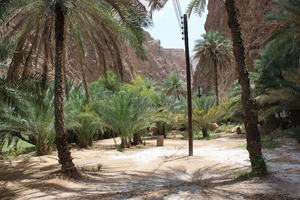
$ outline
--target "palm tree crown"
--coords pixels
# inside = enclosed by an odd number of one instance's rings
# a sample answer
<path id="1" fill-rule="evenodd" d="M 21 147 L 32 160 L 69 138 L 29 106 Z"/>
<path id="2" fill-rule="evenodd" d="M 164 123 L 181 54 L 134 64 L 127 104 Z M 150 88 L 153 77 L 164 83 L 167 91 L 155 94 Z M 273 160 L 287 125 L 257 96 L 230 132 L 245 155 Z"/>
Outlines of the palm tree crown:
<path id="1" fill-rule="evenodd" d="M 186 97 L 186 84 L 181 78 L 178 73 L 179 72 L 174 72 L 168 76 L 165 81 L 163 85 L 164 91 L 167 95 L 174 95 L 176 99 L 178 99 L 179 101 L 180 96 Z"/>
<path id="2" fill-rule="evenodd" d="M 232 49 L 231 40 L 227 38 L 222 36 L 218 31 L 213 30 L 209 30 L 207 33 L 202 35 L 203 39 L 196 40 L 194 49 L 192 50 L 195 52 L 194 59 L 197 59 L 198 61 L 197 67 L 194 74 L 194 83 L 203 71 L 199 68 L 203 66 L 208 66 L 210 72 L 214 72 L 215 86 L 215 93 L 217 97 L 217 105 L 218 103 L 218 69 L 225 68 L 229 66 L 233 57 Z M 208 73 L 208 77 L 211 76 L 212 73 Z"/>
<path id="3" fill-rule="evenodd" d="M 17 48 L 12 60 L 8 75 L 9 80 L 15 73 L 23 67 L 23 71 L 19 71 L 24 75 L 28 74 L 31 66 L 39 66 L 43 68 L 43 74 L 47 74 L 49 65 L 54 66 L 55 71 L 54 100 L 55 104 L 54 106 L 56 138 L 56 144 L 58 152 L 59 161 L 62 166 L 62 172 L 69 177 L 81 177 L 74 165 L 67 142 L 67 136 L 65 128 L 64 113 L 64 99 L 63 84 L 66 79 L 65 61 L 69 61 L 66 57 L 70 54 L 79 59 L 79 63 L 83 77 L 84 75 L 84 58 L 90 53 L 92 53 L 96 62 L 103 63 L 103 68 L 106 68 L 107 57 L 113 60 L 113 64 L 121 75 L 122 70 L 121 57 L 121 41 L 127 42 L 132 46 L 139 57 L 145 60 L 145 51 L 143 47 L 144 37 L 142 26 L 150 25 L 151 21 L 146 8 L 139 0 L 83 0 L 79 1 L 71 0 L 12 0 L 0 5 L 0 11 L 5 11 L 0 16 L 1 35 L 5 35 L 4 39 L 17 37 Z M 161 5 L 158 0 L 146 1 L 151 2 L 152 6 L 156 7 Z M 69 52 L 65 50 L 69 46 Z M 87 85 L 85 79 L 83 84 Z"/>
<path id="4" fill-rule="evenodd" d="M 47 68 L 53 59 L 54 29 L 54 6 L 56 2 L 61 2 L 62 8 L 65 15 L 65 26 L 67 35 L 65 44 L 69 47 L 64 54 L 67 56 L 66 61 L 69 66 L 74 64 L 83 65 L 84 60 L 79 60 L 71 61 L 68 57 L 72 55 L 73 60 L 75 58 L 86 57 L 91 58 L 97 62 L 103 64 L 103 68 L 106 68 L 107 64 L 112 65 L 117 73 L 122 74 L 121 53 L 121 48 L 124 41 L 132 46 L 138 56 L 142 59 L 146 59 L 146 52 L 143 45 L 145 39 L 142 27 L 146 27 L 151 25 L 151 21 L 150 17 L 147 13 L 146 8 L 140 1 L 135 0 L 113 1 L 103 0 L 99 1 L 95 0 L 86 0 L 78 1 L 72 0 L 50 1 L 36 1 L 32 0 L 24 1 L 16 0 L 3 5 L 0 10 L 9 7 L 15 7 L 15 11 L 3 16 L 2 26 L 4 35 L 11 38 L 17 36 L 17 52 L 14 57 L 10 69 L 9 76 L 13 76 L 14 71 L 19 70 L 24 74 L 28 73 L 29 69 L 32 65 L 38 65 Z M 23 66 L 23 71 L 19 68 Z"/>
<path id="5" fill-rule="evenodd" d="M 277 7 L 278 11 L 278 12 L 268 14 L 266 18 L 265 19 L 266 23 L 281 22 L 279 21 L 283 22 L 280 27 L 279 25 L 277 30 L 272 32 L 267 38 L 265 42 L 270 42 L 275 41 L 279 39 L 293 38 L 294 40 L 294 45 L 300 46 L 300 22 L 299 24 L 300 18 L 300 2 L 297 0 L 278 0 L 273 3 L 273 5 Z"/>

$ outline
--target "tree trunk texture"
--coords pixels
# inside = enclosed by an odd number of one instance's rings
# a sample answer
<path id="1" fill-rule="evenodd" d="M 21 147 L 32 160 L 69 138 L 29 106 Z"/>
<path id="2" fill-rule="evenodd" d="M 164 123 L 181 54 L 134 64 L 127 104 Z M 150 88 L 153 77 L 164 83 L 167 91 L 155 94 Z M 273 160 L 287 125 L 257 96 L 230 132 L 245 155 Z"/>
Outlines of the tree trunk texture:
<path id="1" fill-rule="evenodd" d="M 73 163 L 67 139 L 67 133 L 65 129 L 64 114 L 64 105 L 63 76 L 63 56 L 65 32 L 64 26 L 65 24 L 65 17 L 62 8 L 62 6 L 58 1 L 55 6 L 55 40 L 56 44 L 55 49 L 55 89 L 54 87 L 55 93 L 55 120 L 56 140 L 56 144 L 58 152 L 59 162 L 61 165 L 61 173 L 69 178 L 74 178 L 76 179 L 81 177 L 81 175 Z"/>
<path id="2" fill-rule="evenodd" d="M 243 120 L 245 127 L 246 131 L 247 149 L 249 153 L 252 170 L 252 173 L 261 176 L 267 173 L 266 164 L 261 151 L 260 133 L 257 126 L 258 122 L 258 115 L 255 101 L 251 96 L 249 75 L 248 70 L 247 72 L 245 61 L 244 46 L 242 38 L 241 39 L 240 25 L 237 18 L 235 4 L 235 0 L 226 0 L 225 4 L 228 16 L 228 23 L 231 33 L 233 44 L 233 50 L 236 62 L 237 69 L 238 75 L 238 81 L 242 88 L 242 94 L 241 98 L 243 109 Z"/>
<path id="3" fill-rule="evenodd" d="M 219 106 L 219 101 L 218 86 L 218 68 L 216 59 L 214 59 L 214 64 L 215 78 L 215 89 L 216 101 L 216 105 Z"/>
<path id="4" fill-rule="evenodd" d="M 136 133 L 134 133 L 133 141 L 133 145 L 136 145 L 143 144 L 142 138 L 141 138 L 140 134 Z"/>
<path id="5" fill-rule="evenodd" d="M 208 130 L 206 129 L 202 129 L 202 132 L 203 138 L 209 137 Z"/>

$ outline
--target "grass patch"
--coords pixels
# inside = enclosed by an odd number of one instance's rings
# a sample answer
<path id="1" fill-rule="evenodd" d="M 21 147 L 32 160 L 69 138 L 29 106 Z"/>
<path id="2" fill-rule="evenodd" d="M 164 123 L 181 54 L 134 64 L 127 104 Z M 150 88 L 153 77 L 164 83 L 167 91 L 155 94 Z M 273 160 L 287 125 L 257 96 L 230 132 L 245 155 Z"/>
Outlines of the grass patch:
<path id="1" fill-rule="evenodd" d="M 246 170 L 244 170 L 240 171 L 234 172 L 228 175 L 233 178 L 238 178 L 242 176 L 244 176 L 250 174 L 250 172 Z"/>
<path id="2" fill-rule="evenodd" d="M 261 140 L 261 144 L 262 148 L 269 149 L 273 149 L 279 147 L 283 144 L 282 142 L 269 140 Z M 247 143 L 243 144 L 242 144 L 235 147 L 233 148 L 241 148 L 246 149 L 247 145 Z"/>
<path id="3" fill-rule="evenodd" d="M 241 148 L 246 149 L 247 143 L 245 143 L 240 145 L 239 145 L 233 148 Z"/>
<path id="4" fill-rule="evenodd" d="M 269 149 L 273 149 L 281 146 L 282 144 L 282 143 L 278 141 L 266 140 L 262 140 L 261 142 L 262 148 Z"/>
<path id="5" fill-rule="evenodd" d="M 243 170 L 241 171 L 234 172 L 230 174 L 229 173 L 229 177 L 231 177 L 239 181 L 243 181 L 250 180 L 253 178 L 253 174 L 249 171 L 247 170 Z"/>

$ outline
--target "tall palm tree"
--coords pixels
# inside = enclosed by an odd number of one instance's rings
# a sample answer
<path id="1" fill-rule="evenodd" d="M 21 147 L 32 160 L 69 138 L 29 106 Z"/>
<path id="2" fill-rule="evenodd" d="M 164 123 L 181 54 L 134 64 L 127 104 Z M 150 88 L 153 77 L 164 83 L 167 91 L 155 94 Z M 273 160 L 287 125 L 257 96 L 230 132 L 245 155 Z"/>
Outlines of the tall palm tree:
<path id="1" fill-rule="evenodd" d="M 179 75 L 178 72 L 174 72 L 167 76 L 163 85 L 163 91 L 168 95 L 174 95 L 177 100 L 179 100 L 180 96 L 186 97 L 186 84 Z"/>
<path id="2" fill-rule="evenodd" d="M 252 172 L 260 176 L 267 174 L 267 169 L 265 161 L 263 158 L 261 150 L 260 133 L 258 129 L 258 114 L 255 101 L 251 94 L 250 85 L 249 74 L 246 68 L 245 59 L 245 51 L 243 41 L 241 37 L 240 25 L 237 18 L 235 3 L 235 0 L 226 0 L 225 4 L 228 16 L 228 24 L 230 29 L 233 42 L 233 50 L 235 57 L 238 75 L 238 81 L 242 88 L 242 93 L 241 97 L 243 109 L 243 120 L 245 127 L 246 131 L 247 149 L 249 153 L 252 168 Z"/>
<path id="3" fill-rule="evenodd" d="M 230 39 L 222 36 L 222 34 L 215 30 L 209 30 L 207 33 L 202 35 L 203 39 L 195 40 L 195 46 L 193 50 L 195 52 L 194 59 L 198 60 L 197 68 L 204 65 L 214 71 L 215 90 L 215 94 L 217 98 L 216 101 L 216 105 L 219 105 L 218 82 L 218 70 L 223 68 L 227 68 L 230 64 L 233 57 L 232 47 Z M 201 71 L 196 68 L 194 75 L 194 81 L 200 75 Z"/>
<path id="4" fill-rule="evenodd" d="M 122 68 L 120 54 L 120 47 L 121 41 L 126 41 L 132 46 L 139 57 L 145 60 L 145 50 L 143 46 L 144 37 L 141 26 L 147 26 L 151 23 L 145 7 L 139 0 L 125 0 L 121 1 L 113 0 L 84 0 L 80 1 L 70 0 L 30 0 L 26 1 L 18 0 L 13 0 L 0 5 L 0 11 L 10 10 L 11 12 L 1 15 L 2 19 L 0 24 L 3 32 L 7 37 L 12 37 L 18 34 L 17 49 L 8 73 L 8 78 L 12 77 L 20 69 L 19 66 L 23 66 L 23 74 L 27 74 L 32 63 L 39 66 L 42 59 L 45 74 L 48 70 L 48 63 L 54 64 L 55 72 L 55 121 L 56 139 L 59 161 L 62 166 L 61 172 L 69 177 L 81 177 L 73 162 L 67 142 L 67 138 L 64 119 L 64 92 L 63 88 L 64 78 L 64 66 L 67 32 L 72 33 L 73 42 L 77 43 L 79 57 L 83 56 L 89 52 L 86 49 L 87 44 L 96 54 L 96 59 L 105 63 L 105 52 L 109 52 L 114 61 L 116 68 L 121 72 Z M 164 5 L 160 0 L 146 1 L 150 4 L 151 8 L 159 8 Z M 23 29 L 19 32 L 21 26 Z"/>
<path id="5" fill-rule="evenodd" d="M 249 74 L 246 68 L 245 59 L 245 53 L 243 41 L 241 36 L 241 32 L 240 25 L 237 18 L 236 8 L 235 4 L 235 0 L 225 0 L 225 5 L 228 17 L 228 24 L 231 31 L 231 35 L 233 43 L 233 52 L 235 57 L 238 75 L 238 81 L 242 88 L 242 93 L 241 97 L 243 109 L 243 123 L 244 121 L 246 131 L 247 147 L 249 154 L 252 170 L 253 173 L 261 176 L 267 173 L 266 164 L 262 156 L 261 147 L 260 137 L 260 133 L 257 126 L 258 124 L 258 114 L 255 101 L 252 97 L 250 87 Z M 197 6 L 206 5 L 206 0 L 192 0 L 191 4 L 197 2 L 194 7 L 190 6 L 187 12 L 190 14 L 195 6 L 197 11 Z"/>

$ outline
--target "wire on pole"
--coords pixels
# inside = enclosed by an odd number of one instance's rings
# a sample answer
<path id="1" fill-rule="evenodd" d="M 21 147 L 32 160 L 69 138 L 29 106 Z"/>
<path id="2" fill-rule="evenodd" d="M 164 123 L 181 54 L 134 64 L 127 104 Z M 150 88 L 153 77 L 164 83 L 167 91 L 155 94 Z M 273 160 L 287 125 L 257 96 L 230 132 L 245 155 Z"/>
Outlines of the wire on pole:
<path id="1" fill-rule="evenodd" d="M 188 128 L 189 148 L 189 156 L 193 156 L 193 142 L 192 123 L 192 109 L 191 90 L 191 74 L 189 53 L 188 36 L 188 32 L 187 15 L 182 15 L 181 7 L 179 1 L 180 0 L 173 0 L 173 3 L 180 30 L 183 36 L 182 40 L 186 41 L 185 42 L 186 65 L 187 81 L 187 91 L 188 111 Z"/>
<path id="2" fill-rule="evenodd" d="M 184 25 L 183 20 L 183 16 L 181 8 L 179 1 L 180 0 L 172 0 L 175 12 L 179 26 L 180 30 L 182 35 L 184 35 L 184 33 L 183 28 L 184 30 L 183 25 Z M 183 36 L 182 41 L 184 38 L 184 36 Z"/>

